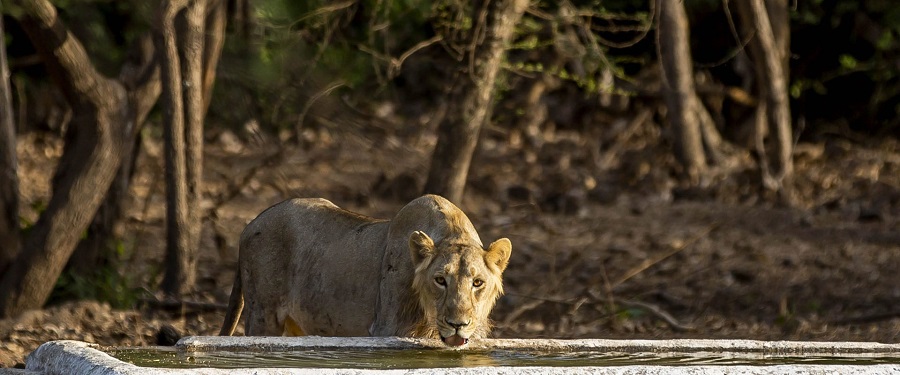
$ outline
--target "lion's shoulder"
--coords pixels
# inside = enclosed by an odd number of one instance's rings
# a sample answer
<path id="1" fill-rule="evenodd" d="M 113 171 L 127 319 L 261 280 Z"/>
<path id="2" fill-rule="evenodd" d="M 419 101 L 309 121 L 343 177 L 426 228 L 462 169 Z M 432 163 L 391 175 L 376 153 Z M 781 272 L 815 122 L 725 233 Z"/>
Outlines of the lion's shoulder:
<path id="1" fill-rule="evenodd" d="M 467 215 L 457 206 L 441 196 L 429 194 L 415 199 L 402 208 L 394 218 L 392 227 L 400 228 L 401 236 L 407 237 L 415 230 L 423 231 L 437 242 L 446 239 L 452 239 L 470 242 L 474 245 L 483 246 L 479 236 Z"/>

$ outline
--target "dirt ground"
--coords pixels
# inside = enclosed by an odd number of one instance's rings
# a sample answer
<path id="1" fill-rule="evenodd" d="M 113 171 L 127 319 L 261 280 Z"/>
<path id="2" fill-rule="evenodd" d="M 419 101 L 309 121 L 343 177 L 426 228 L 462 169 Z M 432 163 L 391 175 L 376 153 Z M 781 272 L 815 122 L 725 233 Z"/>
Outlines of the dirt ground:
<path id="1" fill-rule="evenodd" d="M 747 156 L 738 154 L 699 187 L 684 187 L 669 175 L 673 164 L 658 125 L 615 122 L 606 137 L 590 137 L 575 131 L 546 132 L 537 145 L 519 141 L 518 135 L 490 128 L 473 163 L 466 197 L 457 204 L 467 212 L 485 241 L 508 236 L 513 242 L 513 255 L 505 277 L 506 293 L 493 313 L 497 337 L 612 338 L 723 338 L 900 342 L 900 149 L 896 140 L 861 141 L 833 135 L 799 143 L 796 153 L 796 181 L 792 206 L 770 203 Z M 283 137 L 265 136 L 246 130 L 208 132 L 203 208 L 210 213 L 204 223 L 197 290 L 184 305 L 175 306 L 152 299 L 160 281 L 164 244 L 164 188 L 160 141 L 152 136 L 145 137 L 124 225 L 121 269 L 149 296 L 133 309 L 118 310 L 94 301 L 66 302 L 0 322 L 0 367 L 21 364 L 27 354 L 48 340 L 73 339 L 108 345 L 156 345 L 159 329 L 169 324 L 183 335 L 213 335 L 218 332 L 234 273 L 239 233 L 245 224 L 265 208 L 288 197 L 325 197 L 346 208 L 377 217 L 389 217 L 418 193 L 427 173 L 429 151 L 436 140 L 427 126 L 382 127 L 372 131 L 340 131 L 327 127 L 305 130 L 298 145 L 288 146 Z M 34 220 L 36 207 L 49 196 L 49 172 L 62 151 L 59 139 L 41 134 L 24 134 L 18 143 L 24 219 Z"/>

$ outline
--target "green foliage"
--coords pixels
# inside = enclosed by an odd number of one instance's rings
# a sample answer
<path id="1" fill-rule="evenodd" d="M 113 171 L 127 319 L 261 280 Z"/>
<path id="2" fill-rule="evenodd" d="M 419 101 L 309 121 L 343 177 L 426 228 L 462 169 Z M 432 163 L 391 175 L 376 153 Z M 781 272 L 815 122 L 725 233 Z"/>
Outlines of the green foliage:
<path id="1" fill-rule="evenodd" d="M 31 231 L 36 223 L 23 216 L 19 216 L 19 222 L 20 234 L 23 238 L 27 236 Z M 47 202 L 39 199 L 34 201 L 30 205 L 31 210 L 35 212 L 38 217 L 47 209 Z"/>
<path id="2" fill-rule="evenodd" d="M 806 99 L 816 110 L 806 115 L 815 118 L 821 117 L 830 121 L 846 121 L 860 131 L 882 130 L 899 126 L 900 80 L 897 76 L 896 62 L 900 55 L 900 45 L 897 41 L 900 36 L 900 1 L 816 1 L 798 2 L 795 12 L 791 12 L 792 30 L 792 51 L 796 57 L 792 61 L 791 96 L 797 99 Z M 835 112 L 837 107 L 843 109 Z"/>
<path id="3" fill-rule="evenodd" d="M 617 317 L 621 320 L 625 320 L 641 318 L 646 316 L 647 314 L 645 310 L 640 308 L 632 307 L 625 307 L 627 308 L 622 308 L 616 313 Z"/>
<path id="4" fill-rule="evenodd" d="M 652 26 L 652 18 L 645 2 L 626 1 L 577 1 L 570 3 L 540 2 L 534 7 L 538 11 L 525 15 L 517 30 L 518 37 L 511 47 L 513 56 L 528 56 L 523 60 L 514 58 L 505 67 L 522 74 L 531 75 L 535 73 L 546 74 L 575 85 L 588 96 L 602 93 L 631 94 L 614 87 L 611 78 L 628 81 L 632 78 L 626 67 L 633 64 L 645 65 L 646 60 L 640 51 L 636 54 L 622 51 L 623 49 L 645 41 Z"/>
<path id="5" fill-rule="evenodd" d="M 223 100 L 215 100 L 210 115 L 212 119 L 240 126 L 250 118 L 258 119 L 264 128 L 273 129 L 294 128 L 304 114 L 310 100 L 327 87 L 339 81 L 342 91 L 364 92 L 368 100 L 375 99 L 371 96 L 391 90 L 388 72 L 392 63 L 408 50 L 433 36 L 429 24 L 432 11 L 432 2 L 417 0 L 385 1 L 379 0 L 362 0 L 354 2 L 269 0 L 254 2 L 258 31 L 249 42 L 235 38 L 227 38 L 221 66 L 225 73 L 219 75 L 213 96 Z"/>
<path id="6" fill-rule="evenodd" d="M 133 287 L 136 283 L 133 279 L 134 275 L 119 267 L 130 254 L 123 242 L 119 241 L 112 250 L 112 263 L 97 268 L 87 275 L 80 275 L 68 270 L 64 271 L 57 281 L 49 299 L 48 304 L 71 300 L 92 300 L 109 303 L 112 307 L 121 309 L 132 308 L 146 293 L 145 289 Z"/>
<path id="7" fill-rule="evenodd" d="M 149 23 L 154 16 L 156 2 L 137 2 L 102 0 L 67 0 L 54 2 L 63 21 L 83 44 L 92 60 L 100 71 L 109 76 L 113 77 L 117 76 L 133 40 L 151 28 Z"/>
<path id="8" fill-rule="evenodd" d="M 858 63 L 856 59 L 851 55 L 847 54 L 842 54 L 839 58 L 840 64 L 844 69 L 849 70 L 853 70 L 857 68 Z"/>

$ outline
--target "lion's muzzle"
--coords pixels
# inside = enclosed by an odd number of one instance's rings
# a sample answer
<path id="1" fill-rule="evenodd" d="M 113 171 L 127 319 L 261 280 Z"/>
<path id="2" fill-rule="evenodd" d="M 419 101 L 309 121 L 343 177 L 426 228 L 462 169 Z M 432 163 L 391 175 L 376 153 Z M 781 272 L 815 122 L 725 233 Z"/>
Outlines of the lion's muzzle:
<path id="1" fill-rule="evenodd" d="M 455 334 L 448 337 L 442 337 L 442 340 L 446 345 L 450 346 L 455 347 L 461 346 L 467 344 L 469 339 L 468 338 L 464 338 L 458 335 L 459 334 Z"/>
<path id="2" fill-rule="evenodd" d="M 451 328 L 447 329 L 441 329 L 440 335 L 443 342 L 449 346 L 461 346 L 466 344 L 470 335 L 469 330 L 470 321 L 466 320 L 445 318 L 444 323 Z"/>

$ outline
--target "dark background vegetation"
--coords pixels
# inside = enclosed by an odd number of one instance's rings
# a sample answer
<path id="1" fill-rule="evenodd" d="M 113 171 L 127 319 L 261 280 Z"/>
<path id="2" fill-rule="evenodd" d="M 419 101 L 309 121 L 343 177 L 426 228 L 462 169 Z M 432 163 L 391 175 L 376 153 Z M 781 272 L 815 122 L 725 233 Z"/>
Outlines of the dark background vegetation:
<path id="1" fill-rule="evenodd" d="M 496 309 L 499 337 L 704 337 L 900 341 L 900 235 L 900 151 L 900 3 L 888 0 L 829 0 L 787 1 L 790 33 L 787 90 L 789 97 L 794 175 L 775 191 L 763 182 L 753 114 L 761 100 L 747 51 L 752 38 L 740 33 L 737 0 L 684 0 L 689 24 L 693 79 L 701 102 L 724 139 L 727 160 L 711 163 L 700 179 L 690 177 L 677 153 L 679 139 L 670 121 L 661 74 L 657 8 L 660 1 L 610 0 L 606 1 L 532 2 L 517 24 L 492 95 L 492 112 L 481 128 L 460 207 L 469 213 L 485 240 L 509 235 L 515 252 L 506 277 L 509 292 Z M 173 325 L 184 334 L 214 334 L 218 329 L 236 261 L 236 240 L 244 224 L 270 204 L 295 196 L 320 196 L 365 214 L 388 218 L 404 203 L 426 191 L 432 152 L 458 98 L 446 92 L 471 60 L 465 35 L 472 20 L 457 1 L 221 1 L 227 12 L 224 43 L 204 123 L 203 188 L 194 210 L 200 213 L 195 280 L 163 293 L 166 250 L 165 134 L 167 115 L 161 100 L 149 112 L 135 142 L 134 171 L 113 230 L 101 236 L 101 250 L 84 265 L 70 259 L 41 310 L 13 314 L 0 321 L 0 365 L 13 365 L 42 341 L 72 338 L 112 345 L 149 345 L 162 325 Z M 19 182 L 17 228 L 26 237 L 50 204 L 55 170 L 78 119 L 77 108 L 53 80 L 23 25 L 18 2 L 2 1 L 12 105 L 1 109 L 14 119 Z M 64 23 L 81 42 L 98 73 L 114 78 L 134 56 L 133 46 L 154 29 L 158 2 L 72 0 L 53 2 Z"/>

